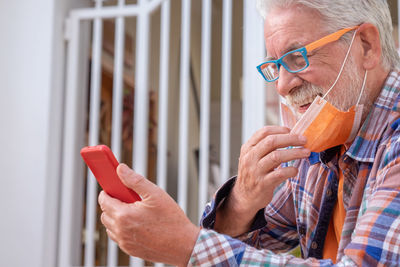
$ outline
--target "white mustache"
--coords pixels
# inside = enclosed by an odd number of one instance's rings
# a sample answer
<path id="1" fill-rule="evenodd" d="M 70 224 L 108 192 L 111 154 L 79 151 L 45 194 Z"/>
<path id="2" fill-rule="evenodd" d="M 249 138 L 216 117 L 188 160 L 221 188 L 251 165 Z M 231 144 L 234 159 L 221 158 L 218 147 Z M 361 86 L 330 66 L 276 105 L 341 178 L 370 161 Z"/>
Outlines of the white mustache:
<path id="1" fill-rule="evenodd" d="M 311 103 L 318 96 L 323 96 L 324 90 L 320 87 L 313 85 L 310 83 L 306 82 L 305 84 L 300 87 L 296 88 L 289 95 L 285 97 L 287 101 L 288 104 L 294 107 L 298 107 Z"/>

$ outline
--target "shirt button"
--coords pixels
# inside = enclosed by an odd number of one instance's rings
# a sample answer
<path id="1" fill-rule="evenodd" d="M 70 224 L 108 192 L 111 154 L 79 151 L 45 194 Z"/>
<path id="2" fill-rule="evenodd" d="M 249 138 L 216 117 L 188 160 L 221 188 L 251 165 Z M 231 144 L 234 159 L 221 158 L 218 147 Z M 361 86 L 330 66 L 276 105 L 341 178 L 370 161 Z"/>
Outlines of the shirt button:
<path id="1" fill-rule="evenodd" d="M 331 189 L 327 189 L 326 194 L 329 198 L 332 194 L 332 190 Z"/>
<path id="2" fill-rule="evenodd" d="M 315 250 L 316 249 L 318 248 L 318 245 L 314 240 L 311 245 L 311 248 Z"/>
<path id="3" fill-rule="evenodd" d="M 301 226 L 299 228 L 299 233 L 302 237 L 303 236 L 306 234 L 306 231 L 305 227 Z"/>

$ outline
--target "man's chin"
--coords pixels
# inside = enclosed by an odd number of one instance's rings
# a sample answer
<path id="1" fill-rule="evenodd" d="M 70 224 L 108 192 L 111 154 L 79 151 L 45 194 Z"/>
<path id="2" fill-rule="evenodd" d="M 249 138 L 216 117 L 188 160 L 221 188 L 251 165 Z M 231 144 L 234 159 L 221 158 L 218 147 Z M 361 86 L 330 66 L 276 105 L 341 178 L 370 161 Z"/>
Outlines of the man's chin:
<path id="1" fill-rule="evenodd" d="M 294 113 L 295 117 L 296 117 L 296 121 L 299 121 L 304 114 L 305 113 L 301 113 L 296 109 Z"/>

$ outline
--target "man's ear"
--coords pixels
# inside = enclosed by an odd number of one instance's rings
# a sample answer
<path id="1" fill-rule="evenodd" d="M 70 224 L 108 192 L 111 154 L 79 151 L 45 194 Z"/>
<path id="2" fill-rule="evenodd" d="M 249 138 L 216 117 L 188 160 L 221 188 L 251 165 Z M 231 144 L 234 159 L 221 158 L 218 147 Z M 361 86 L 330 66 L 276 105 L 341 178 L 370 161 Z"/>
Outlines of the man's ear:
<path id="1" fill-rule="evenodd" d="M 358 33 L 360 37 L 361 43 L 361 57 L 363 66 L 365 70 L 370 70 L 374 68 L 380 64 L 382 51 L 381 49 L 380 36 L 378 29 L 376 26 L 370 23 L 363 23 L 358 29 Z"/>

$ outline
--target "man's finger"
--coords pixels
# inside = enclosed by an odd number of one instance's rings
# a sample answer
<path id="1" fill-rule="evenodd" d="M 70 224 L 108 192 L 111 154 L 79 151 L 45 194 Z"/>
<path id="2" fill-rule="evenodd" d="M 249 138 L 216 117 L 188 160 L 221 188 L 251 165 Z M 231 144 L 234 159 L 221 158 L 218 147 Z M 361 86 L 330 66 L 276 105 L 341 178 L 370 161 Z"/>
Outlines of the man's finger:
<path id="1" fill-rule="evenodd" d="M 102 223 L 107 229 L 111 229 L 112 227 L 116 225 L 115 222 L 115 220 L 106 213 L 108 212 L 103 212 L 100 217 L 100 219 Z"/>
<path id="2" fill-rule="evenodd" d="M 262 140 L 266 137 L 270 135 L 284 134 L 288 134 L 290 131 L 290 129 L 286 127 L 278 126 L 264 126 L 264 127 L 255 132 L 251 138 L 246 142 L 243 148 L 246 150 L 251 147 L 256 145 Z"/>
<path id="3" fill-rule="evenodd" d="M 258 165 L 266 172 L 272 171 L 272 170 L 276 168 L 283 163 L 295 160 L 309 157 L 311 152 L 308 149 L 304 148 L 291 148 L 293 149 L 288 149 L 276 150 L 268 154 L 259 161 Z"/>
<path id="4" fill-rule="evenodd" d="M 101 191 L 98 197 L 98 202 L 102 211 L 105 212 L 109 212 L 107 213 L 113 214 L 118 210 L 122 208 L 126 204 L 117 199 L 110 196 L 105 192 L 103 191 Z"/>
<path id="5" fill-rule="evenodd" d="M 279 135 L 272 135 L 268 136 L 259 142 L 256 147 L 257 149 L 257 154 L 256 154 L 258 158 L 261 158 L 274 151 L 278 149 L 286 148 L 290 146 L 301 146 L 305 145 L 307 141 L 305 137 L 299 135 L 289 134 L 283 134 Z"/>
<path id="6" fill-rule="evenodd" d="M 136 173 L 126 165 L 124 164 L 120 164 L 117 168 L 117 173 L 124 185 L 130 188 L 140 195 L 143 198 L 147 198 L 157 191 L 158 187 L 154 184 L 142 176 Z"/>
<path id="7" fill-rule="evenodd" d="M 110 239 L 117 243 L 118 243 L 118 240 L 115 234 L 110 230 L 106 228 L 106 232 Z"/>
<path id="8" fill-rule="evenodd" d="M 277 186 L 288 179 L 296 176 L 298 172 L 298 169 L 294 167 L 284 167 L 286 168 L 281 168 L 277 169 L 270 173 L 265 177 L 264 182 L 266 185 L 267 186 L 271 186 L 272 183 L 275 186 Z"/>

